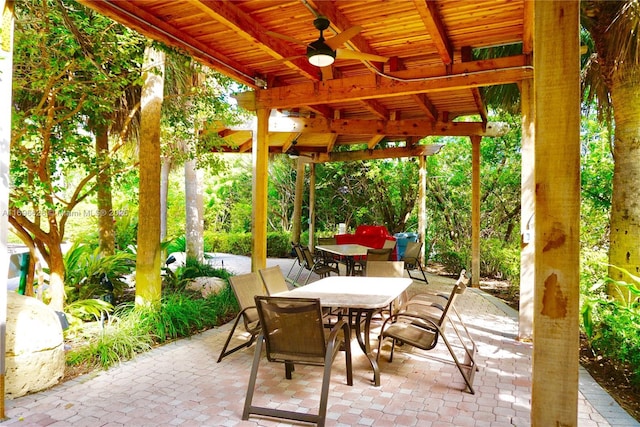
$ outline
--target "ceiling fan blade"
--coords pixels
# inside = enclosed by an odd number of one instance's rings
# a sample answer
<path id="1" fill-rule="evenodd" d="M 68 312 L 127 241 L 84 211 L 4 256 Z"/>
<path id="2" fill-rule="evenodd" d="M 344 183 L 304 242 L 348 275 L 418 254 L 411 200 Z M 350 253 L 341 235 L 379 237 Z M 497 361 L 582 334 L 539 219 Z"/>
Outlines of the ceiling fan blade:
<path id="1" fill-rule="evenodd" d="M 390 59 L 383 56 L 355 51 L 347 49 L 337 49 L 336 54 L 336 59 L 351 59 L 368 61 L 379 62 L 386 62 Z"/>
<path id="2" fill-rule="evenodd" d="M 344 43 L 349 40 L 363 30 L 361 26 L 354 26 L 340 33 L 335 36 L 328 39 L 325 42 L 328 46 L 335 50 Z"/>
<path id="3" fill-rule="evenodd" d="M 295 44 L 299 44 L 305 46 L 309 45 L 307 43 L 299 40 L 292 37 L 281 34 L 271 31 L 267 31 L 264 33 L 272 37 L 281 39 Z"/>
<path id="4" fill-rule="evenodd" d="M 322 81 L 327 81 L 333 79 L 333 70 L 332 66 L 325 66 L 327 67 L 322 67 L 320 68 L 322 76 Z"/>

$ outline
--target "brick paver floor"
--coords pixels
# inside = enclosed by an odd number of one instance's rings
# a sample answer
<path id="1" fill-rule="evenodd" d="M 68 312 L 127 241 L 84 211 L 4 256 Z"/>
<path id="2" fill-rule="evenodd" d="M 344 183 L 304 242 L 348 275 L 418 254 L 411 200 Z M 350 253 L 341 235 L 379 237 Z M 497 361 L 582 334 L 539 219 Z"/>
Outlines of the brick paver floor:
<path id="1" fill-rule="evenodd" d="M 334 365 L 327 414 L 327 426 L 408 426 L 431 427 L 450 426 L 530 426 L 532 344 L 516 341 L 517 319 L 508 307 L 480 290 L 471 289 L 458 300 L 458 308 L 478 346 L 477 360 L 479 368 L 474 383 L 476 395 L 464 391 L 464 384 L 443 343 L 428 353 L 399 346 L 391 363 L 387 362 L 388 346 L 383 347 L 381 361 L 381 387 L 373 387 L 371 368 L 356 343 L 352 344 L 354 359 L 354 385 L 346 386 L 344 356 L 339 354 Z M 227 324 L 198 335 L 159 347 L 108 370 L 85 375 L 38 393 L 7 401 L 7 419 L 1 426 L 190 426 L 280 426 L 293 425 L 281 420 L 253 417 L 246 421 L 241 420 L 254 346 L 231 355 L 216 364 L 217 356 L 232 325 Z M 322 368 L 297 366 L 292 381 L 284 380 L 284 366 L 263 361 L 259 373 L 254 403 L 298 411 L 317 411 Z M 580 371 L 579 426 L 638 426 L 585 372 Z M 216 259 L 235 272 L 249 271 L 249 260 L 237 257 L 221 258 Z M 450 287 L 454 280 L 430 276 L 430 289 Z M 291 265 L 289 260 L 269 260 L 269 265 L 280 264 L 285 274 Z M 424 289 L 425 285 L 415 282 L 415 290 Z"/>

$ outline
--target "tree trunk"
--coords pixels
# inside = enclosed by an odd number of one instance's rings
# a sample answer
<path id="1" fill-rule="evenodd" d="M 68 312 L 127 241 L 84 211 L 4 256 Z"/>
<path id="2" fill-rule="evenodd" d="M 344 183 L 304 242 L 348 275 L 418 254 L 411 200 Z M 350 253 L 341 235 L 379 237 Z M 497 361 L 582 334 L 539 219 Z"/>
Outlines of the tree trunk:
<path id="1" fill-rule="evenodd" d="M 108 165 L 97 174 L 97 209 L 100 252 L 104 255 L 113 255 L 115 251 L 115 235 L 111 184 L 111 176 L 110 167 Z M 102 164 L 108 161 L 109 149 L 108 135 L 107 126 L 100 125 L 95 128 L 96 138 L 95 146 L 98 163 Z"/>
<path id="2" fill-rule="evenodd" d="M 204 261 L 204 239 L 203 234 L 204 230 L 203 219 L 203 204 L 202 183 L 203 179 L 201 170 L 197 168 L 196 160 L 190 160 L 185 162 L 184 168 L 185 178 L 185 194 L 186 216 L 186 257 L 190 259 L 194 259 L 201 263 Z"/>
<path id="3" fill-rule="evenodd" d="M 160 214 L 161 218 L 160 235 L 160 241 L 163 242 L 166 240 L 167 232 L 167 219 L 168 197 L 168 188 L 169 176 L 172 166 L 172 158 L 168 156 L 163 156 L 161 160 L 161 170 L 160 193 Z"/>
<path id="4" fill-rule="evenodd" d="M 160 240 L 160 123 L 164 81 L 164 53 L 147 46 L 145 53 L 142 95 L 141 100 L 140 147 L 139 220 L 137 241 L 136 282 L 136 304 L 145 305 L 159 302 L 161 295 L 160 257 L 161 253 Z"/>
<path id="5" fill-rule="evenodd" d="M 613 186 L 611 210 L 609 263 L 613 266 L 627 270 L 630 274 L 639 275 L 640 271 L 640 209 L 640 127 L 640 87 L 636 78 L 640 72 L 640 65 L 614 76 L 610 90 L 615 122 L 614 167 Z M 613 267 L 609 267 L 609 276 L 615 280 L 630 281 L 628 275 Z M 627 291 L 618 292 L 617 287 L 611 287 L 609 291 L 612 296 L 629 300 L 630 296 Z"/>

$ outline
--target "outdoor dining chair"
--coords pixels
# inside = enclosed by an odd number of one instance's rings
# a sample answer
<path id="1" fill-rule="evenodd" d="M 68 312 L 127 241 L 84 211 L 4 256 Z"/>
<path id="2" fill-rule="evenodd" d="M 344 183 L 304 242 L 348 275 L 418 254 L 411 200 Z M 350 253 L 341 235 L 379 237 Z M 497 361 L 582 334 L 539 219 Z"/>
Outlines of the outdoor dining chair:
<path id="1" fill-rule="evenodd" d="M 462 376 L 470 393 L 474 395 L 473 378 L 478 368 L 475 361 L 476 347 L 474 341 L 468 342 L 462 338 L 457 329 L 453 328 L 464 352 L 463 360 L 461 361 L 455 351 L 449 338 L 445 333 L 446 325 L 452 323 L 449 318 L 449 312 L 453 309 L 456 298 L 465 292 L 468 281 L 466 275 L 462 274 L 453 287 L 442 310 L 427 312 L 422 309 L 422 303 L 417 307 L 412 307 L 411 300 L 397 312 L 393 314 L 383 323 L 379 337 L 377 359 L 380 357 L 382 345 L 385 339 L 390 338 L 392 342 L 388 362 L 392 362 L 396 341 L 408 346 L 412 346 L 427 351 L 435 348 L 440 339 L 444 342 L 454 362 Z"/>
<path id="2" fill-rule="evenodd" d="M 384 248 L 374 249 L 372 248 L 367 250 L 367 254 L 365 259 L 358 261 L 355 265 L 356 269 L 355 273 L 361 275 L 366 275 L 367 262 L 372 261 L 389 261 L 391 257 L 392 252 L 393 248 Z"/>
<path id="3" fill-rule="evenodd" d="M 289 290 L 286 280 L 279 265 L 274 266 L 258 270 L 258 272 L 263 282 L 266 289 L 268 295 L 273 295 L 281 292 L 285 292 Z"/>
<path id="4" fill-rule="evenodd" d="M 400 261 L 377 261 L 367 261 L 366 272 L 366 277 L 404 277 L 404 262 Z M 394 308 L 400 307 L 407 299 L 407 295 L 406 290 L 389 305 L 389 313 L 393 312 Z"/>
<path id="5" fill-rule="evenodd" d="M 405 264 L 405 268 L 412 279 L 419 280 L 424 280 L 425 283 L 428 283 L 421 260 L 421 254 L 422 242 L 408 242 L 404 253 L 401 259 Z M 420 270 L 422 275 L 422 279 L 415 277 L 411 275 L 411 271 L 416 269 Z"/>
<path id="6" fill-rule="evenodd" d="M 258 315 L 255 305 L 254 298 L 257 295 L 266 295 L 264 284 L 256 271 L 249 273 L 229 277 L 229 282 L 240 306 L 240 310 L 235 319 L 226 341 L 217 360 L 218 364 L 224 357 L 252 344 L 260 331 L 260 327 Z M 226 350 L 235 334 L 235 330 L 242 318 L 245 330 L 249 334 L 249 338 L 240 344 L 230 350 Z"/>
<path id="7" fill-rule="evenodd" d="M 350 333 L 348 324 L 343 320 L 339 321 L 326 336 L 322 316 L 320 300 L 311 298 L 294 298 L 255 296 L 255 302 L 262 327 L 262 332 L 258 338 L 246 396 L 242 419 L 247 421 L 251 414 L 314 423 L 323 427 L 325 423 L 331 372 L 334 360 L 340 350 L 345 349 L 346 374 L 347 385 L 353 385 L 351 351 L 349 343 Z M 274 407 L 261 407 L 252 405 L 259 365 L 263 355 L 263 343 L 268 362 L 284 363 L 286 379 L 291 380 L 295 364 L 320 366 L 324 366 L 318 414 L 304 413 L 278 409 Z M 270 396 L 272 404 L 275 396 Z"/>
<path id="8" fill-rule="evenodd" d="M 303 268 L 309 271 L 309 272 L 304 282 L 305 286 L 308 282 L 312 273 L 316 274 L 322 278 L 331 275 L 331 273 L 339 274 L 339 270 L 336 266 L 325 264 L 321 262 L 316 261 L 308 247 L 304 246 L 300 246 L 299 249 L 304 257 L 304 261 Z M 297 277 L 296 280 L 297 283 Z"/>

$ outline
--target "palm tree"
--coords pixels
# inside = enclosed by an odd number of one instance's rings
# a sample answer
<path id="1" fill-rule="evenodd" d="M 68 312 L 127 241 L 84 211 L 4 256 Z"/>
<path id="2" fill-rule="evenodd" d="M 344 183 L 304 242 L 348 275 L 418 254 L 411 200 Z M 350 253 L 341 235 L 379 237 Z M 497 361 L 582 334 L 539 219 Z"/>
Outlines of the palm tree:
<path id="1" fill-rule="evenodd" d="M 614 170 L 610 222 L 609 275 L 613 280 L 625 280 L 624 273 L 615 267 L 619 267 L 636 275 L 640 273 L 640 172 L 640 89 L 640 0 L 614 1 L 581 1 L 581 15 L 583 28 L 587 30 L 592 40 L 592 51 L 583 70 L 583 89 L 587 100 L 596 100 L 602 118 L 615 124 L 613 143 Z"/>

